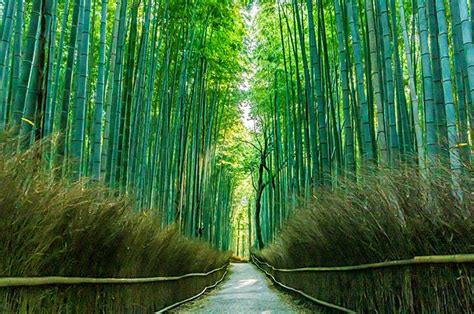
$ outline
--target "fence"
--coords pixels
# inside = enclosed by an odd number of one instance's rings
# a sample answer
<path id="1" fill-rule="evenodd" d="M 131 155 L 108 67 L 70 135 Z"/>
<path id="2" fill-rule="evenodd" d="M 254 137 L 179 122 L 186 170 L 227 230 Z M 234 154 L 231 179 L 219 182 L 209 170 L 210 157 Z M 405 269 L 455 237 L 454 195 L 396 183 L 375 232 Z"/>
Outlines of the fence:
<path id="1" fill-rule="evenodd" d="M 18 278 L 0 278 L 0 313 L 105 313 L 144 313 L 163 312 L 200 296 L 209 289 L 214 287 L 223 280 L 227 272 L 228 264 L 206 273 L 196 273 L 173 277 L 131 278 L 90 278 L 68 277 L 40 277 Z"/>
<path id="2" fill-rule="evenodd" d="M 332 311 L 339 311 L 351 313 L 358 312 L 403 313 L 473 313 L 474 305 L 473 276 L 474 254 L 461 255 L 416 257 L 412 259 L 352 266 L 332 267 L 316 267 L 292 269 L 280 269 L 260 260 L 252 254 L 252 262 L 268 275 L 277 284 L 283 288 L 295 292 Z"/>

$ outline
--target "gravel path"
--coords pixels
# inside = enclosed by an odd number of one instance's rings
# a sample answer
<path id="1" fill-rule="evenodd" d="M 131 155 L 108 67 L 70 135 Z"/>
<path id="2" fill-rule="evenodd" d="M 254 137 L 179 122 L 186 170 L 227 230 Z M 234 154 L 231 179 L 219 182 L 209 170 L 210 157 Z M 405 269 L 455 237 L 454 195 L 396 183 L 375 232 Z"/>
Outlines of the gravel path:
<path id="1" fill-rule="evenodd" d="M 277 290 L 266 276 L 259 271 L 251 264 L 232 264 L 226 280 L 220 287 L 198 300 L 182 306 L 172 311 L 172 313 L 310 313 L 311 311 L 302 306 L 298 306 L 294 299 Z"/>

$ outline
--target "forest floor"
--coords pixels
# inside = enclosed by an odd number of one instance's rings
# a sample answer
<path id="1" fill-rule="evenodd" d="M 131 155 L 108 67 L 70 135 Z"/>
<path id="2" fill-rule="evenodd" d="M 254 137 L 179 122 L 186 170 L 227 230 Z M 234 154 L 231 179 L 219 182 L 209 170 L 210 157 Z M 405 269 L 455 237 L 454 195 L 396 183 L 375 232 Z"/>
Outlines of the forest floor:
<path id="1" fill-rule="evenodd" d="M 202 298 L 190 303 L 184 305 L 172 311 L 172 313 L 314 313 L 314 309 L 310 309 L 300 305 L 301 301 L 290 296 L 276 289 L 272 282 L 266 278 L 264 274 L 257 270 L 253 264 L 246 263 L 240 264 L 231 264 L 226 281 L 217 288 Z"/>

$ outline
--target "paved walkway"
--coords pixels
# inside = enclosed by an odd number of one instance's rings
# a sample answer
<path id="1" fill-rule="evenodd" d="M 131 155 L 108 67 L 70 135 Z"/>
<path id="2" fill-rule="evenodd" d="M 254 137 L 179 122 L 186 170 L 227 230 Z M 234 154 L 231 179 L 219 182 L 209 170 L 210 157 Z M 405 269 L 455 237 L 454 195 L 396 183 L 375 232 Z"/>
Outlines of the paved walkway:
<path id="1" fill-rule="evenodd" d="M 308 309 L 296 305 L 290 297 L 277 290 L 266 276 L 256 269 L 254 265 L 250 264 L 232 264 L 227 279 L 215 290 L 198 300 L 173 310 L 172 313 L 311 313 Z"/>

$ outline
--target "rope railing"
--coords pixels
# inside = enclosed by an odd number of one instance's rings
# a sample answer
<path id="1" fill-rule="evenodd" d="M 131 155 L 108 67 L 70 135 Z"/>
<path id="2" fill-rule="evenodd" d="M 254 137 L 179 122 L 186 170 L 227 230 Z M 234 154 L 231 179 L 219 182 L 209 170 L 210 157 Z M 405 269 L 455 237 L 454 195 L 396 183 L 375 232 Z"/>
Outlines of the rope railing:
<path id="1" fill-rule="evenodd" d="M 214 288 L 223 281 L 227 274 L 228 270 L 229 262 L 221 267 L 212 270 L 205 273 L 191 273 L 179 276 L 165 277 L 152 277 L 130 278 L 102 278 L 80 277 L 64 277 L 60 276 L 38 277 L 0 277 L 0 288 L 6 289 L 10 288 L 14 290 L 19 288 L 21 289 L 25 288 L 28 289 L 36 287 L 61 286 L 79 286 L 83 287 L 89 285 L 103 285 L 104 287 L 118 285 L 128 285 L 132 287 L 137 284 L 152 284 L 162 282 L 176 282 L 180 280 L 191 278 L 203 278 L 215 274 L 220 276 L 216 280 L 212 279 L 204 288 L 197 293 L 190 293 L 181 300 L 169 305 L 169 301 L 176 301 L 176 299 L 163 302 L 158 308 L 165 307 L 155 313 L 162 313 L 198 298 L 209 290 Z M 223 272 L 221 277 L 220 272 Z"/>
<path id="2" fill-rule="evenodd" d="M 298 273 L 311 272 L 320 273 L 343 272 L 359 271 L 377 269 L 406 266 L 447 264 L 469 264 L 474 263 L 474 254 L 439 255 L 437 256 L 419 256 L 412 259 L 390 261 L 374 263 L 346 266 L 322 267 L 311 267 L 287 269 L 283 268 L 277 268 L 264 261 L 262 261 L 252 254 L 251 257 L 251 261 L 280 287 L 298 294 L 313 302 L 322 306 L 348 313 L 356 313 L 353 310 L 318 299 L 294 287 L 284 284 L 277 279 L 275 273 Z"/>
<path id="3" fill-rule="evenodd" d="M 45 286 L 48 285 L 71 285 L 94 284 L 139 284 L 160 282 L 175 281 L 192 277 L 205 277 L 227 268 L 228 264 L 205 273 L 192 273 L 179 276 L 167 277 L 153 277 L 131 278 L 101 278 L 79 277 L 65 277 L 59 276 L 37 277 L 0 277 L 0 288 L 11 287 Z"/>
<path id="4" fill-rule="evenodd" d="M 459 254 L 455 255 L 422 256 L 415 257 L 411 259 L 390 261 L 374 263 L 346 266 L 320 267 L 310 267 L 289 269 L 277 268 L 267 263 L 260 260 L 254 255 L 252 255 L 258 262 L 265 265 L 274 271 L 281 272 L 324 272 L 347 271 L 351 271 L 372 269 L 403 266 L 426 264 L 455 264 L 474 263 L 474 254 Z"/>
<path id="5" fill-rule="evenodd" d="M 209 290 L 215 288 L 223 281 L 227 274 L 227 270 L 226 270 L 220 279 L 212 285 L 206 287 L 199 293 L 191 297 L 168 306 L 154 313 L 158 314 L 163 313 L 164 313 L 179 306 L 192 301 L 200 297 Z"/>
<path id="6" fill-rule="evenodd" d="M 260 266 L 260 264 L 267 264 L 260 261 L 253 255 L 250 256 L 254 264 L 269 277 L 271 278 L 274 283 L 287 290 L 299 294 L 315 303 L 320 305 L 326 307 L 343 312 L 348 313 L 356 313 L 356 312 L 347 308 L 334 304 L 315 298 L 309 295 L 302 291 L 284 284 L 279 281 L 270 273 Z"/>

